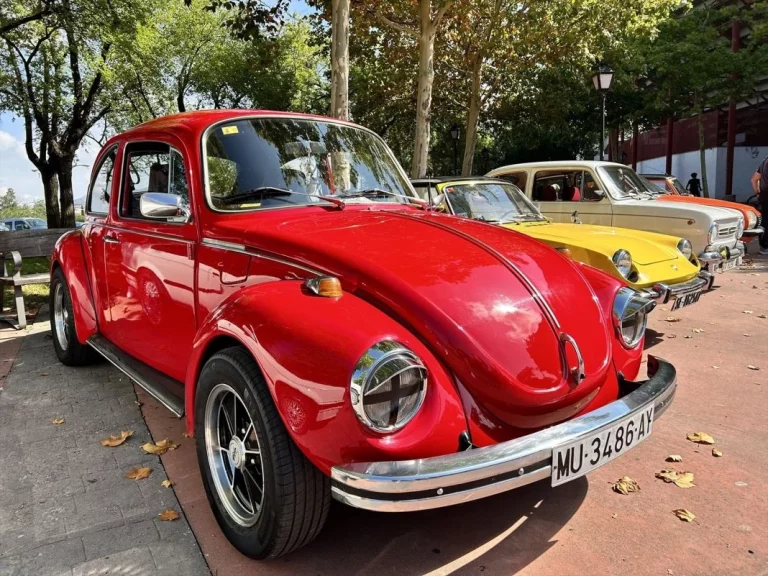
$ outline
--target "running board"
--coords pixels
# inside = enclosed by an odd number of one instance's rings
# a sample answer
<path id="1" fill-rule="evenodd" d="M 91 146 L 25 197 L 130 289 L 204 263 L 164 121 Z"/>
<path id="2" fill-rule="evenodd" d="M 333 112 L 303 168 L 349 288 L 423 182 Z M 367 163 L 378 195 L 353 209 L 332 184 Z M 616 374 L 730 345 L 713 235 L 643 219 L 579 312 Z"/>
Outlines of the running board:
<path id="1" fill-rule="evenodd" d="M 88 341 L 89 345 L 154 398 L 178 417 L 182 417 L 184 413 L 184 399 L 172 391 L 177 390 L 183 394 L 183 385 L 133 357 L 125 353 L 104 337 L 98 334 L 91 337 Z"/>

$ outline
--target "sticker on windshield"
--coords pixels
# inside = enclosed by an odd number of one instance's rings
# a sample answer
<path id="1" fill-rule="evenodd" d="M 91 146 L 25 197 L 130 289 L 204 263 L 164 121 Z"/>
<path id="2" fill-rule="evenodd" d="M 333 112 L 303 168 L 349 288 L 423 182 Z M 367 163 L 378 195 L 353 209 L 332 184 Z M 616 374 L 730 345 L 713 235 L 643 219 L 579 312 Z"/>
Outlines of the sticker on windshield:
<path id="1" fill-rule="evenodd" d="M 236 126 L 224 126 L 226 127 L 222 127 L 222 134 L 225 135 L 235 134 L 238 133 L 238 127 Z"/>

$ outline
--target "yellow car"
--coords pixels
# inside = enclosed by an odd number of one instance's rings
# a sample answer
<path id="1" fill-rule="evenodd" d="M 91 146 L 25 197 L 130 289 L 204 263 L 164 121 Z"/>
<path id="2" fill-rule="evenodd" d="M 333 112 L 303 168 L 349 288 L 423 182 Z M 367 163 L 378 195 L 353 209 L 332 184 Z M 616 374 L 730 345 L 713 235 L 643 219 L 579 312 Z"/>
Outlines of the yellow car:
<path id="1" fill-rule="evenodd" d="M 566 254 L 573 259 L 602 270 L 624 281 L 631 287 L 665 303 L 673 299 L 672 311 L 697 302 L 703 292 L 711 288 L 714 276 L 702 269 L 687 239 L 637 230 L 581 224 L 575 212 L 572 224 L 554 223 L 542 214 L 520 189 L 507 181 L 478 177 L 465 178 L 431 178 L 411 180 L 417 195 L 439 210 L 456 215 L 500 225 L 535 238 Z"/>

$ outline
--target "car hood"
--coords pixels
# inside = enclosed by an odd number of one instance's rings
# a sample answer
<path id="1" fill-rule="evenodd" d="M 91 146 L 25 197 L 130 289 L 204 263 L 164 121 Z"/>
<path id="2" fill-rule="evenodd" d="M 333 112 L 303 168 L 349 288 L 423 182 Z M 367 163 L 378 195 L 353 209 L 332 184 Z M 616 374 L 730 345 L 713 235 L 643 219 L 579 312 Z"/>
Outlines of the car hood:
<path id="1" fill-rule="evenodd" d="M 227 219 L 213 231 L 220 240 L 243 243 L 253 250 L 260 250 L 339 277 L 346 292 L 351 291 L 392 315 L 429 344 L 439 360 L 446 364 L 474 400 L 506 424 L 515 426 L 528 415 L 558 413 L 561 420 L 595 396 L 609 373 L 611 343 L 607 320 L 588 282 L 570 261 L 542 243 L 500 227 L 414 209 L 367 209 L 348 207 L 344 210 L 309 208 L 279 211 L 286 214 Z M 586 379 L 577 385 L 566 374 L 565 366 L 576 366 L 573 350 L 559 341 L 563 332 L 574 339 L 583 357 Z"/>
<path id="2" fill-rule="evenodd" d="M 716 222 L 736 223 L 740 215 L 736 210 L 702 205 L 687 204 L 674 204 L 654 199 L 630 199 L 614 202 L 612 207 L 614 214 L 630 215 L 638 212 L 644 215 L 658 215 L 659 217 L 686 218 L 698 221 L 705 220 L 709 224 Z"/>
<path id="3" fill-rule="evenodd" d="M 668 243 L 661 243 L 663 235 L 615 227 L 562 223 L 505 225 L 509 228 L 549 243 L 559 243 L 565 246 L 578 247 L 605 255 L 610 259 L 617 250 L 622 249 L 626 250 L 631 254 L 633 262 L 642 265 L 648 265 L 673 260 L 681 256 L 680 252 L 675 248 L 679 238 L 667 237 Z"/>
<path id="4" fill-rule="evenodd" d="M 749 222 L 749 212 L 755 210 L 745 205 L 740 205 L 734 202 L 711 198 L 703 198 L 690 196 L 670 195 L 657 196 L 657 200 L 663 202 L 668 202 L 688 203 L 696 205 L 707 206 L 738 211 L 744 219 L 746 228 L 751 228 L 747 225 Z M 754 223 L 753 228 L 756 224 L 756 218 Z"/>

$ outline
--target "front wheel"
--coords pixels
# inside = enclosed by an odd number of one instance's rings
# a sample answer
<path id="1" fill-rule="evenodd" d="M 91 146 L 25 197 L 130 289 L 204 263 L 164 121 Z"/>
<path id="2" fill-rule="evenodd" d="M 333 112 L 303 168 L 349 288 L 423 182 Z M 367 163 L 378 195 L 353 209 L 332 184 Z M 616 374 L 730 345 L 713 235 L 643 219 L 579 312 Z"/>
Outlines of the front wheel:
<path id="1" fill-rule="evenodd" d="M 273 558 L 286 554 L 308 543 L 317 536 L 325 522 L 330 504 L 330 480 L 313 466 L 298 449 L 289 436 L 281 420 L 257 365 L 247 351 L 237 346 L 215 354 L 204 366 L 198 382 L 195 406 L 195 432 L 198 458 L 208 499 L 221 529 L 230 541 L 240 552 L 254 559 Z"/>
<path id="2" fill-rule="evenodd" d="M 52 337 L 55 351 L 59 361 L 68 366 L 75 366 L 87 364 L 93 361 L 95 356 L 93 349 L 89 346 L 81 344 L 76 336 L 70 292 L 63 272 L 60 268 L 56 268 L 52 275 L 50 287 L 50 300 L 49 305 L 51 317 L 51 323 Z"/>

